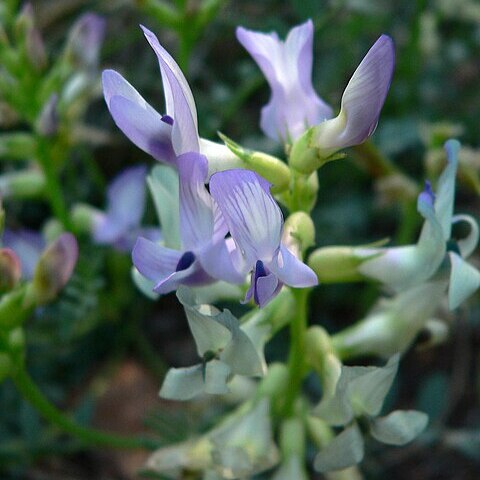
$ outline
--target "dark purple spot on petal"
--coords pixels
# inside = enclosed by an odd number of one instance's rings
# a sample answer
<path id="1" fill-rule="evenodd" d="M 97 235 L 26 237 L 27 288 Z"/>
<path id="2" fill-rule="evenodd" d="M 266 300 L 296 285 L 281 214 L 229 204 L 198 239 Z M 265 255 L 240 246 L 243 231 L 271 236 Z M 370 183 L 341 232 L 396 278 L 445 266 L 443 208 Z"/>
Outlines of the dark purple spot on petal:
<path id="1" fill-rule="evenodd" d="M 187 251 L 182 255 L 177 264 L 176 269 L 177 272 L 182 271 L 187 269 L 193 264 L 196 259 L 195 255 L 192 251 Z"/>
<path id="2" fill-rule="evenodd" d="M 167 115 L 163 115 L 161 118 L 162 121 L 167 124 L 172 126 L 174 122 L 173 118 L 171 116 Z"/>
<path id="3" fill-rule="evenodd" d="M 426 180 L 425 182 L 425 186 L 424 191 L 430 198 L 432 204 L 434 203 L 435 199 L 435 195 L 432 188 L 431 184 L 429 180 Z"/>
<path id="4" fill-rule="evenodd" d="M 254 300 L 257 305 L 260 303 L 257 290 L 257 280 L 262 277 L 266 277 L 270 272 L 267 272 L 266 268 L 261 260 L 257 260 L 255 267 L 255 269 L 252 281 L 253 287 L 253 292 Z"/>

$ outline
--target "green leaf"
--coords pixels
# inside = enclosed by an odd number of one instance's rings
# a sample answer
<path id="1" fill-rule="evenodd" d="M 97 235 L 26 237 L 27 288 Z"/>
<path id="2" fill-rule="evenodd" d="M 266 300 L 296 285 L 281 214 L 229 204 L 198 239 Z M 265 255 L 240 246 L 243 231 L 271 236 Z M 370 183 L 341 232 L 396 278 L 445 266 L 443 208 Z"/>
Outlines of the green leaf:
<path id="1" fill-rule="evenodd" d="M 154 201 L 155 207 L 160 220 L 165 246 L 174 249 L 180 249 L 181 243 L 180 239 L 179 218 L 179 182 L 178 175 L 174 169 L 165 165 L 157 165 L 152 170 L 150 174 L 147 178 L 147 182 Z"/>
<path id="2" fill-rule="evenodd" d="M 384 417 L 374 419 L 371 424 L 370 431 L 371 435 L 377 440 L 385 444 L 401 446 L 407 444 L 419 435 L 426 427 L 428 423 L 428 416 L 423 412 L 412 410 L 407 411 L 397 410 Z"/>
<path id="3" fill-rule="evenodd" d="M 360 431 L 357 425 L 353 425 L 344 430 L 337 436 L 323 449 L 316 456 L 314 462 L 314 469 L 321 473 L 344 469 L 357 464 L 362 461 L 364 454 L 364 442 Z"/>

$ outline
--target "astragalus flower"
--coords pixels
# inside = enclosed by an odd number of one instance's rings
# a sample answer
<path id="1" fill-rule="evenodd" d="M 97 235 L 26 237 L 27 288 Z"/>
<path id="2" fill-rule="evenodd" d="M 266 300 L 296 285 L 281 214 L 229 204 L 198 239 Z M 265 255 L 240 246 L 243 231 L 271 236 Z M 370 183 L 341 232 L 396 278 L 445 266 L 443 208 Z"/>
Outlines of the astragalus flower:
<path id="1" fill-rule="evenodd" d="M 224 218 L 237 249 L 232 252 L 232 259 L 239 272 L 251 272 L 251 286 L 247 293 L 245 300 L 253 298 L 256 304 L 263 308 L 278 292 L 284 284 L 297 288 L 315 286 L 318 282 L 315 273 L 295 256 L 282 242 L 283 220 L 282 212 L 270 193 L 270 184 L 264 179 L 253 171 L 236 169 L 215 173 L 210 179 L 210 191 Z"/>
<path id="2" fill-rule="evenodd" d="M 292 143 L 313 126 L 308 146 L 318 148 L 323 156 L 327 156 L 342 148 L 363 143 L 374 131 L 392 79 L 394 64 L 394 47 L 390 37 L 383 34 L 371 48 L 352 76 L 343 94 L 340 113 L 337 117 L 332 118 L 332 109 L 314 92 L 311 76 L 312 68 L 313 24 L 310 20 L 305 23 L 292 29 L 284 42 L 279 39 L 276 33 L 265 34 L 247 30 L 241 27 L 237 28 L 237 38 L 252 56 L 263 72 L 271 88 L 271 97 L 269 103 L 261 111 L 261 128 L 267 136 L 283 143 Z"/>
<path id="3" fill-rule="evenodd" d="M 192 152 L 177 157 L 177 165 L 179 176 L 180 216 L 180 230 L 181 250 L 176 250 L 164 247 L 143 237 L 138 238 L 132 253 L 133 262 L 138 271 L 145 277 L 155 283 L 153 290 L 157 293 L 163 294 L 173 291 L 181 284 L 192 286 L 208 284 L 216 280 L 223 280 L 233 283 L 242 283 L 245 277 L 233 267 L 230 252 L 234 247 L 233 242 L 225 240 L 227 227 L 217 207 L 205 186 L 208 171 L 207 160 L 203 155 Z"/>
<path id="4" fill-rule="evenodd" d="M 199 138 L 197 122 L 197 112 L 192 92 L 180 68 L 168 52 L 162 47 L 157 38 L 151 31 L 142 26 L 145 37 L 157 56 L 159 63 L 165 98 L 166 114 L 161 115 L 144 99 L 134 87 L 117 72 L 113 70 L 105 70 L 102 76 L 104 97 L 111 114 L 116 124 L 133 143 L 159 161 L 175 166 L 177 157 L 185 153 L 193 152 L 211 154 L 217 159 L 223 156 L 230 159 L 235 158 L 227 148 L 221 145 Z"/>
<path id="5" fill-rule="evenodd" d="M 418 198 L 418 209 L 425 220 L 417 245 L 376 249 L 358 249 L 357 255 L 366 257 L 372 255 L 371 259 L 362 262 L 358 269 L 361 274 L 378 280 L 398 293 L 426 281 L 438 272 L 441 273 L 441 268 L 445 263 L 447 253 L 450 264 L 450 275 L 448 299 L 450 309 L 457 307 L 480 287 L 480 272 L 465 261 L 476 248 L 479 238 L 478 224 L 470 215 L 453 215 L 455 188 L 455 180 L 458 162 L 459 141 L 449 140 L 445 145 L 447 156 L 447 165 L 439 179 L 436 196 L 428 183 Z M 458 241 L 451 238 L 452 225 L 464 221 L 470 226 L 470 233 L 466 238 Z"/>
<path id="6" fill-rule="evenodd" d="M 107 206 L 105 212 L 95 212 L 93 217 L 92 234 L 95 243 L 113 245 L 116 249 L 130 252 L 138 236 L 143 236 L 151 240 L 158 241 L 161 237 L 160 229 L 152 227 L 140 227 L 145 207 L 146 197 L 146 175 L 147 171 L 144 166 L 137 166 L 126 169 L 117 176 L 108 187 L 107 196 Z"/>

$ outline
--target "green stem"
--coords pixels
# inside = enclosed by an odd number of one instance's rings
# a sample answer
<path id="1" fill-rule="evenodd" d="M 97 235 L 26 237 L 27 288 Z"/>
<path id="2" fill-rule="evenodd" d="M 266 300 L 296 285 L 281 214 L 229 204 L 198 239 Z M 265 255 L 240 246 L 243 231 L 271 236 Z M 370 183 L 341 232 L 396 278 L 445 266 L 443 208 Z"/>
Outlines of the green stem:
<path id="1" fill-rule="evenodd" d="M 151 449 L 155 448 L 154 441 L 147 438 L 130 437 L 107 433 L 80 425 L 55 407 L 43 394 L 36 385 L 24 368 L 20 367 L 13 375 L 14 384 L 28 402 L 42 414 L 47 420 L 87 445 L 123 449 Z"/>
<path id="2" fill-rule="evenodd" d="M 305 372 L 305 334 L 307 326 L 307 302 L 310 289 L 292 289 L 293 294 L 296 302 L 296 314 L 293 318 L 290 324 L 290 352 L 288 362 L 289 381 L 285 397 L 284 415 L 287 417 L 293 416 L 294 412 L 295 402 L 300 392 Z"/>
<path id="3" fill-rule="evenodd" d="M 37 153 L 39 162 L 45 175 L 46 187 L 46 194 L 50 204 L 52 211 L 55 216 L 62 224 L 65 229 L 71 230 L 71 224 L 69 215 L 54 163 L 51 153 L 51 147 L 47 141 L 39 139 Z"/>

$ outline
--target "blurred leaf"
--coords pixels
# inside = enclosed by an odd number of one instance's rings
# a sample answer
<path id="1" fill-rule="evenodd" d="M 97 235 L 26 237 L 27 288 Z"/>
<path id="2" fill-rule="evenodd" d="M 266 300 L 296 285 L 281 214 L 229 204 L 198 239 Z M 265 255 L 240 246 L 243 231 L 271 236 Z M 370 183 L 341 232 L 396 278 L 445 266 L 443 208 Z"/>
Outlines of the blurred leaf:
<path id="1" fill-rule="evenodd" d="M 362 461 L 364 454 L 364 443 L 361 432 L 356 423 L 344 430 L 338 435 L 323 449 L 315 456 L 314 465 L 315 470 L 321 473 L 344 469 L 357 464 Z"/>
<path id="2" fill-rule="evenodd" d="M 397 410 L 384 417 L 374 419 L 371 424 L 370 433 L 374 438 L 383 443 L 400 446 L 410 442 L 415 438 L 426 428 L 428 421 L 428 417 L 425 413 L 413 410 L 407 411 Z"/>

